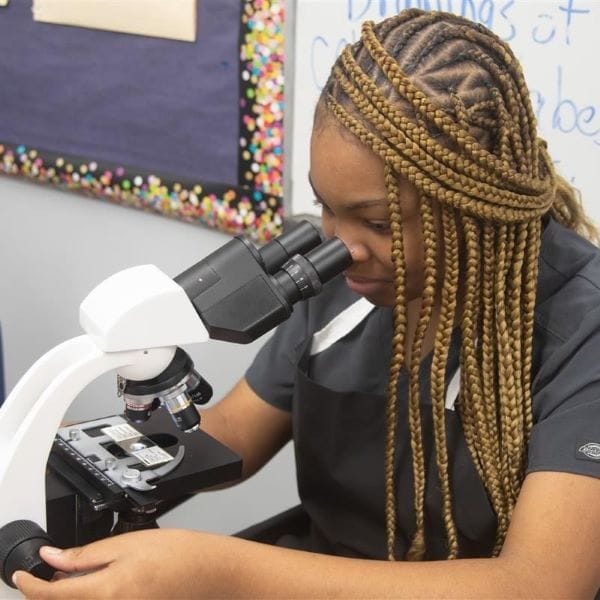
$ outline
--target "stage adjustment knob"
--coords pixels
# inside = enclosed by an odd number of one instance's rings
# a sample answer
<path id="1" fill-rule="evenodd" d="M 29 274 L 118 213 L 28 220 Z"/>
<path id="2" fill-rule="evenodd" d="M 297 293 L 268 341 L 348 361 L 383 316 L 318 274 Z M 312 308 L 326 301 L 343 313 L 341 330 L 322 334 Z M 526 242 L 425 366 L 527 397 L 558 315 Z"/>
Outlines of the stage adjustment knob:
<path id="1" fill-rule="evenodd" d="M 39 578 L 50 580 L 56 571 L 39 557 L 39 549 L 45 545 L 54 545 L 47 533 L 33 521 L 25 520 L 11 521 L 0 529 L 0 576 L 5 583 L 14 588 L 12 577 L 17 570 L 24 570 Z"/>

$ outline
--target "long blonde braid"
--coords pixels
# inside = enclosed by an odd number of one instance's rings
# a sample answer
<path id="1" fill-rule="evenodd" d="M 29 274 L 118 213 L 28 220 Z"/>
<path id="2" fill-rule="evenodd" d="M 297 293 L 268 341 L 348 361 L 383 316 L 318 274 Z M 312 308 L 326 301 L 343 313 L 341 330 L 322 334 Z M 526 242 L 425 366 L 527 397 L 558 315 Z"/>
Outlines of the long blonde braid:
<path id="1" fill-rule="evenodd" d="M 360 41 L 342 52 L 324 89 L 319 110 L 332 116 L 384 161 L 392 236 L 392 257 L 397 300 L 394 309 L 394 334 L 389 378 L 385 467 L 387 547 L 390 560 L 395 558 L 396 509 L 394 475 L 398 376 L 405 362 L 406 308 L 406 273 L 398 176 L 413 182 L 421 195 L 421 220 L 425 249 L 424 285 L 420 315 L 409 358 L 409 418 L 414 484 L 415 533 L 406 558 L 421 559 L 425 553 L 425 462 L 421 427 L 419 377 L 424 332 L 430 324 L 438 277 L 436 264 L 442 255 L 441 311 L 435 335 L 430 387 L 436 453 L 449 558 L 458 557 L 460 549 L 453 514 L 444 414 L 446 364 L 452 329 L 457 321 L 463 332 L 460 355 L 461 376 L 458 408 L 472 460 L 485 486 L 498 521 L 494 555 L 500 552 L 524 475 L 526 449 L 533 422 L 531 396 L 532 336 L 542 217 L 549 212 L 559 222 L 592 238 L 598 234 L 572 190 L 555 172 L 544 142 L 537 137 L 535 118 L 520 65 L 507 45 L 484 27 L 454 15 L 410 9 L 377 25 L 364 23 Z M 433 220 L 436 209 L 441 213 L 442 240 L 438 242 Z M 463 299 L 460 314 L 456 303 L 459 288 Z"/>

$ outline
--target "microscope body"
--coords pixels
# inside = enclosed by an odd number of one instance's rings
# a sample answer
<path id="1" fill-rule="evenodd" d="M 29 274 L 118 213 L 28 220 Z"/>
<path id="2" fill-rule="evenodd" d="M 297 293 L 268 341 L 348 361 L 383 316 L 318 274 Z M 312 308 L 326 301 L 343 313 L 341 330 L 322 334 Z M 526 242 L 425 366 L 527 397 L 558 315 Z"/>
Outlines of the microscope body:
<path id="1" fill-rule="evenodd" d="M 252 341 L 284 320 L 291 314 L 293 303 L 319 293 L 321 285 L 351 264 L 350 254 L 341 241 L 334 238 L 323 243 L 317 230 L 307 221 L 259 250 L 242 238 L 235 238 L 173 280 L 151 264 L 124 270 L 108 278 L 90 293 L 80 306 L 80 321 L 85 334 L 62 343 L 40 358 L 19 381 L 0 409 L 0 534 L 14 522 L 31 522 L 46 528 L 46 465 L 56 434 L 72 401 L 95 378 L 109 371 L 116 371 L 127 406 L 126 414 L 139 415 L 143 422 L 159 404 L 166 406 L 180 429 L 191 432 L 197 430 L 195 400 L 206 400 L 198 390 L 199 377 L 181 355 L 180 345 L 202 343 L 212 338 L 241 344 Z M 0 576 L 6 585 L 0 582 L 0 597 L 13 593 L 8 570 L 11 548 L 3 549 L 0 538 Z M 174 365 L 184 365 L 183 384 L 174 380 Z M 11 532 L 7 537 L 15 543 Z"/>

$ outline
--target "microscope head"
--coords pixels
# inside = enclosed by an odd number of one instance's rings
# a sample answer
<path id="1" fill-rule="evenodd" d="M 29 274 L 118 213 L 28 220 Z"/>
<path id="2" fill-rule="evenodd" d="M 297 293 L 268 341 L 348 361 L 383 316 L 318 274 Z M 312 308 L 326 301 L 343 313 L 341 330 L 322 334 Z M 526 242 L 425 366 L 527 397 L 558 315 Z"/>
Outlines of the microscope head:
<path id="1" fill-rule="evenodd" d="M 290 231 L 283 234 L 261 248 L 257 248 L 241 236 L 236 237 L 173 280 L 188 297 L 188 305 L 194 309 L 209 338 L 238 343 L 249 343 L 288 318 L 295 303 L 318 294 L 324 284 L 349 266 L 352 261 L 349 251 L 340 239 L 335 238 L 322 242 L 319 230 L 305 220 Z M 186 432 L 198 430 L 199 416 L 194 405 L 207 403 L 212 394 L 212 388 L 194 369 L 191 359 L 181 348 L 177 348 L 169 364 L 149 377 L 134 373 L 129 368 L 119 372 L 119 392 L 125 399 L 127 417 L 134 422 L 146 421 L 154 409 L 161 405 L 165 406 L 180 429 Z"/>
<path id="2" fill-rule="evenodd" d="M 239 235 L 174 279 L 184 290 L 212 339 L 244 344 L 253 341 L 285 320 L 291 315 L 293 304 L 318 294 L 324 284 L 347 268 L 352 262 L 350 252 L 339 238 L 333 238 L 323 242 L 319 230 L 307 221 L 303 221 L 292 230 L 283 234 L 260 249 L 255 248 L 249 241 Z"/>

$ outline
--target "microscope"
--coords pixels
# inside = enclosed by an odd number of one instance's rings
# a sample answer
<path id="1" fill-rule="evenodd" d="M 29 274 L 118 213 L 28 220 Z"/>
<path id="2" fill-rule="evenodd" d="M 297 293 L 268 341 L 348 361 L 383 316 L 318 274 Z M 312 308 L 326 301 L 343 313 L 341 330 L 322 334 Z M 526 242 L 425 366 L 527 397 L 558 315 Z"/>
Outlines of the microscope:
<path id="1" fill-rule="evenodd" d="M 71 545 L 138 528 L 156 527 L 155 517 L 201 489 L 235 480 L 241 475 L 241 458 L 200 429 L 200 417 L 196 406 L 209 400 L 213 391 L 181 346 L 214 339 L 241 344 L 251 342 L 289 317 L 295 303 L 320 293 L 321 287 L 353 262 L 346 246 L 336 237 L 323 242 L 317 228 L 305 221 L 259 249 L 240 235 L 173 279 L 153 265 L 138 266 L 116 273 L 97 286 L 80 304 L 80 322 L 85 334 L 58 345 L 38 360 L 23 376 L 0 409 L 0 578 L 0 598 L 15 596 L 11 574 L 20 569 L 50 580 L 54 571 L 39 558 L 39 548 L 44 544 Z M 116 370 L 118 393 L 125 402 L 124 414 L 61 427 L 65 412 L 83 388 L 101 374 Z M 70 537 L 75 512 L 88 526 L 84 536 Z M 115 511 L 123 517 L 113 525 Z"/>

